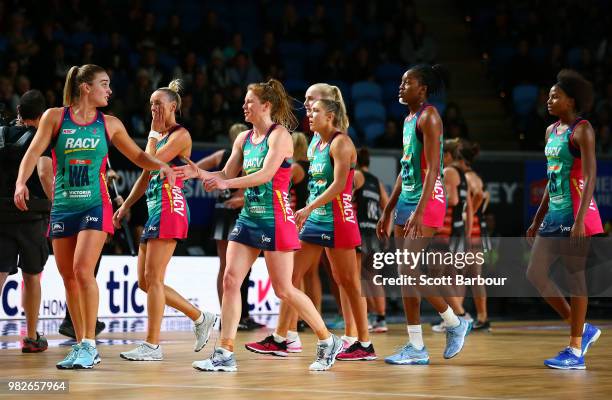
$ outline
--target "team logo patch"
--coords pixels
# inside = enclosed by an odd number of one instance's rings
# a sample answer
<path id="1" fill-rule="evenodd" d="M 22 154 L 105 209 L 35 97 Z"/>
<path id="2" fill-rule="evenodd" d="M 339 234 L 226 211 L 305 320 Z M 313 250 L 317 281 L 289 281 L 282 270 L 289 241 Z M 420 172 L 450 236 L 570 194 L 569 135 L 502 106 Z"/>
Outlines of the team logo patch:
<path id="1" fill-rule="evenodd" d="M 331 239 L 330 235 L 328 235 L 324 233 L 322 234 L 321 235 L 321 239 L 324 240 L 329 240 L 327 241 L 331 240 Z"/>
<path id="2" fill-rule="evenodd" d="M 64 134 L 74 134 L 76 131 L 76 129 L 63 129 L 62 132 Z"/>
<path id="3" fill-rule="evenodd" d="M 64 232 L 64 223 L 62 222 L 53 222 L 52 225 L 51 229 L 53 233 L 57 233 Z"/>
<path id="4" fill-rule="evenodd" d="M 84 221 L 86 224 L 90 222 L 99 222 L 99 217 L 96 217 L 90 216 L 89 215 L 84 218 Z"/>
<path id="5" fill-rule="evenodd" d="M 236 236 L 240 234 L 241 230 L 241 225 L 236 225 L 231 232 L 231 235 L 235 235 Z"/>
<path id="6" fill-rule="evenodd" d="M 261 238 L 262 243 L 270 243 L 271 241 L 271 237 L 269 237 L 264 234 L 263 235 L 262 233 Z"/>

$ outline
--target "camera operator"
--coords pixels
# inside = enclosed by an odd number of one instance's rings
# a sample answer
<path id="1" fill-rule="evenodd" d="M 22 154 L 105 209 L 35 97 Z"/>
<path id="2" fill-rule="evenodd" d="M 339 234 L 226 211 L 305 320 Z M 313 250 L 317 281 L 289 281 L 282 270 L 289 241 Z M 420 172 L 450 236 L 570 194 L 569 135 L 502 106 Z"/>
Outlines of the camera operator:
<path id="1" fill-rule="evenodd" d="M 17 119 L 0 127 L 0 290 L 3 286 L 8 275 L 17 273 L 17 267 L 21 268 L 25 288 L 23 296 L 23 303 L 27 324 L 27 335 L 22 341 L 22 352 L 27 353 L 41 352 L 47 349 L 47 340 L 36 331 L 41 298 L 40 275 L 49 256 L 49 249 L 46 235 L 51 204 L 50 198 L 53 184 L 53 170 L 49 149 L 39 158 L 37 165 L 38 177 L 32 176 L 27 183 L 30 195 L 27 212 L 19 211 L 14 204 L 13 197 L 20 162 L 34 137 L 41 117 L 46 107 L 44 96 L 38 90 L 29 90 L 20 98 Z"/>

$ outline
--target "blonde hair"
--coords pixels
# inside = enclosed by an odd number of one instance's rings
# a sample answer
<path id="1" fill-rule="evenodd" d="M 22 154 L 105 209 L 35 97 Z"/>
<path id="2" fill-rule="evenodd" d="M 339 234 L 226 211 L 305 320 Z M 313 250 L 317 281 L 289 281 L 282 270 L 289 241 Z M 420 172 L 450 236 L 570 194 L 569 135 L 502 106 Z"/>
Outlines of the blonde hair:
<path id="1" fill-rule="evenodd" d="M 263 102 L 269 102 L 271 105 L 271 119 L 276 123 L 282 125 L 290 131 L 292 131 L 298 127 L 298 121 L 293 112 L 293 108 L 291 105 L 291 98 L 286 92 L 284 87 L 281 82 L 275 79 L 271 79 L 266 82 L 259 83 L 255 83 L 248 85 L 247 90 L 251 91 Z"/>
<path id="2" fill-rule="evenodd" d="M 322 99 L 328 100 L 332 100 L 339 103 L 340 112 L 339 112 L 342 116 L 338 122 L 338 125 L 334 125 L 344 132 L 347 132 L 349 125 L 349 121 L 348 116 L 343 98 L 340 89 L 336 86 L 325 83 L 315 83 L 310 88 L 316 91 L 321 94 Z"/>
<path id="3" fill-rule="evenodd" d="M 293 146 L 294 150 L 293 155 L 293 159 L 297 161 L 300 160 L 307 160 L 307 154 L 308 144 L 306 135 L 304 133 L 297 131 L 292 133 Z"/>
<path id="4" fill-rule="evenodd" d="M 171 99 L 169 100 L 177 103 L 176 113 L 177 111 L 180 115 L 181 110 L 182 100 L 180 94 L 183 88 L 182 81 L 179 79 L 174 79 L 169 83 L 167 87 L 163 87 L 156 90 L 166 93 L 165 94 Z"/>
<path id="5" fill-rule="evenodd" d="M 97 73 L 105 73 L 106 71 L 100 66 L 92 64 L 88 64 L 80 66 L 75 66 L 71 67 L 66 77 L 63 94 L 63 105 L 68 107 L 74 104 L 80 97 L 80 85 L 83 83 L 91 84 L 94 78 Z"/>
<path id="6" fill-rule="evenodd" d="M 248 128 L 245 124 L 239 123 L 234 123 L 229 129 L 229 133 L 228 131 L 230 142 L 233 144 L 240 133 L 248 129 Z"/>
<path id="7" fill-rule="evenodd" d="M 346 133 L 348 128 L 348 118 L 345 113 L 346 111 L 342 103 L 334 100 L 328 99 L 318 99 L 315 103 L 319 103 L 322 105 L 326 112 L 334 114 L 333 122 L 333 126 L 339 129 L 341 132 Z"/>

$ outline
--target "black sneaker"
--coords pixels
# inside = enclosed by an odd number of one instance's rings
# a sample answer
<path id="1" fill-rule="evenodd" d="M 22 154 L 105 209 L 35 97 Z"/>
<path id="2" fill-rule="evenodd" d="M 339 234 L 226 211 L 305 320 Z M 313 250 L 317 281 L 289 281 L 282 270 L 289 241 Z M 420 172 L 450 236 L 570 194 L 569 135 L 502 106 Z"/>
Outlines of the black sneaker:
<path id="1" fill-rule="evenodd" d="M 479 321 L 476 321 L 473 325 L 472 330 L 475 331 L 487 331 L 487 332 L 491 330 L 491 325 L 489 321 L 488 320 L 483 322 Z"/>
<path id="2" fill-rule="evenodd" d="M 76 339 L 76 334 L 71 320 L 69 319 L 64 319 L 60 325 L 59 329 L 59 333 L 65 336 L 72 338 L 72 339 Z"/>
<path id="3" fill-rule="evenodd" d="M 260 324 L 254 321 L 251 317 L 249 317 L 241 319 L 238 325 L 238 330 L 241 331 L 249 331 L 265 327 L 265 325 Z"/>
<path id="4" fill-rule="evenodd" d="M 104 322 L 97 320 L 96 324 L 95 335 L 97 336 L 106 328 L 106 324 Z"/>
<path id="5" fill-rule="evenodd" d="M 249 330 L 264 328 L 266 325 L 262 324 L 256 322 L 253 318 L 250 317 L 246 319 L 246 323 L 249 328 Z"/>
<path id="6" fill-rule="evenodd" d="M 61 324 L 59 328 L 59 333 L 63 335 L 71 338 L 76 340 L 76 334 L 71 320 L 64 319 Z M 97 336 L 106 328 L 106 324 L 103 322 L 98 320 L 96 323 L 95 334 Z"/>

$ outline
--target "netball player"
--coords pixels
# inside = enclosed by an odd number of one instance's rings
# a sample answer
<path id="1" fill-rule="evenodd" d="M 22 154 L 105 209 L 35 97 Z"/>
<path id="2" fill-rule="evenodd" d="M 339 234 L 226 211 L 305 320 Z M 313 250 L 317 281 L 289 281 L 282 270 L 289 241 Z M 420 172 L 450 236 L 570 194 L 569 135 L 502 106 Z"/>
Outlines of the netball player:
<path id="1" fill-rule="evenodd" d="M 16 206 L 22 210 L 28 210 L 25 201 L 30 197 L 25 183 L 31 175 L 39 157 L 47 147 L 51 144 L 55 178 L 49 231 L 57 264 L 66 289 L 66 299 L 75 329 L 78 344 L 74 345 L 65 359 L 57 364 L 59 369 L 91 368 L 100 361 L 95 341 L 95 331 L 99 301 L 98 287 L 94 275 L 94 268 L 108 234 L 113 233 L 112 207 L 105 179 L 106 161 L 109 146 L 111 142 L 129 159 L 141 168 L 152 170 L 161 170 L 166 176 L 170 184 L 174 185 L 175 173 L 166 164 L 141 150 L 131 139 L 120 120 L 113 116 L 104 115 L 98 108 L 107 106 L 111 93 L 109 77 L 103 68 L 92 64 L 72 67 L 67 75 L 64 90 L 64 108 L 49 108 L 43 115 L 34 139 L 21 163 L 16 183 L 14 199 Z"/>
<path id="2" fill-rule="evenodd" d="M 119 354 L 122 358 L 132 361 L 163 361 L 163 354 L 159 341 L 161 325 L 164 309 L 166 304 L 182 312 L 194 322 L 194 332 L 196 337 L 194 351 L 200 351 L 207 342 L 217 317 L 209 312 L 202 312 L 186 300 L 172 288 L 164 284 L 164 280 L 167 266 L 174 252 L 178 240 L 183 240 L 188 236 L 189 210 L 183 189 L 184 181 L 178 178 L 173 186 L 156 171 L 144 170 L 121 207 L 115 213 L 113 219 L 115 227 L 119 228 L 122 220 L 133 204 L 146 194 L 148 212 L 149 216 L 144 228 L 139 247 L 138 264 L 138 280 L 139 288 L 147 293 L 147 319 L 148 323 L 146 340 L 138 345 L 135 349 Z M 180 84 L 179 80 L 174 80 L 166 87 L 158 89 L 151 95 L 150 102 L 152 117 L 151 132 L 148 139 L 147 152 L 172 166 L 183 165 L 182 158 L 189 158 L 192 148 L 192 143 L 189 131 L 176 122 L 175 113 L 181 109 Z"/>
<path id="3" fill-rule="evenodd" d="M 293 286 L 291 281 L 293 269 L 293 251 L 300 248 L 294 216 L 289 204 L 289 189 L 293 148 L 291 137 L 286 127 L 292 127 L 297 123 L 284 88 L 279 81 L 272 79 L 267 82 L 249 85 L 243 108 L 246 122 L 253 124 L 253 129 L 241 133 L 235 141 L 231 155 L 223 171 L 213 173 L 201 170 L 193 164 L 178 169 L 183 177 L 197 177 L 205 181 L 206 191 L 245 188 L 245 204 L 230 236 L 227 253 L 227 264 L 224 279 L 224 293 L 222 305 L 222 325 L 220 347 L 215 350 L 210 358 L 192 363 L 194 368 L 205 371 L 236 371 L 237 367 L 234 355 L 234 343 L 241 306 L 239 286 L 259 254 L 263 251 L 274 292 L 284 302 L 295 309 L 311 327 L 319 339 L 316 359 L 309 368 L 318 371 L 330 369 L 342 347 L 342 341 L 328 331 L 321 317 L 308 297 Z M 237 177 L 242 169 L 246 176 Z"/>
<path id="4" fill-rule="evenodd" d="M 443 178 L 445 190 L 447 197 L 447 210 L 443 225 L 436 233 L 436 238 L 445 238 L 449 246 L 443 245 L 445 251 L 458 252 L 467 251 L 468 247 L 469 228 L 470 224 L 466 220 L 471 220 L 473 207 L 466 177 L 467 165 L 461 155 L 462 142 L 458 139 L 444 140 L 444 163 Z M 463 298 L 465 290 L 460 287 L 452 287 L 447 289 L 441 288 L 445 295 L 446 300 L 457 315 L 471 322 L 471 317 L 463 308 Z M 432 331 L 441 333 L 446 331 L 446 322 L 442 320 L 432 326 Z"/>
<path id="5" fill-rule="evenodd" d="M 563 256 L 566 268 L 573 270 L 569 281 L 574 285 L 569 304 L 558 287 L 548 276 L 550 268 L 561 252 L 566 254 L 570 243 L 559 238 L 571 238 L 575 242 L 585 241 L 586 238 L 602 233 L 603 229 L 598 209 L 593 198 L 596 180 L 595 134 L 590 122 L 578 116 L 590 109 L 593 101 L 593 86 L 577 72 L 563 69 L 557 76 L 557 82 L 550 90 L 547 105 L 549 113 L 559 119 L 546 129 L 546 150 L 548 183 L 532 224 L 527 231 L 527 236 L 534 239 L 527 275 L 553 309 L 570 325 L 569 345 L 556 356 L 543 362 L 547 367 L 559 369 L 586 369 L 584 357 L 591 345 L 599 338 L 601 330 L 585 322 L 588 300 L 585 291 L 584 262 L 580 265 L 575 265 L 577 255 Z"/>
<path id="6" fill-rule="evenodd" d="M 214 231 L 213 236 L 215 240 L 220 264 L 220 268 L 217 277 L 217 289 L 219 304 L 222 304 L 223 288 L 223 280 L 226 264 L 226 254 L 228 242 L 228 238 L 233 228 L 240 211 L 244 204 L 244 190 L 233 189 L 227 190 L 219 191 L 215 205 L 213 216 Z M 250 330 L 263 327 L 263 325 L 256 323 L 249 315 L 248 290 L 250 271 L 241 286 L 242 310 L 240 322 L 238 326 L 238 330 Z M 196 164 L 199 168 L 206 170 L 223 170 L 231 154 L 231 147 L 228 149 L 221 149 L 206 157 L 198 161 Z M 246 125 L 240 123 L 236 123 L 231 126 L 229 130 L 229 138 L 232 145 L 240 133 L 248 129 Z"/>
<path id="7" fill-rule="evenodd" d="M 362 240 L 362 244 L 357 249 L 357 261 L 359 266 L 365 268 L 369 278 L 373 271 L 371 267 L 371 258 L 375 252 L 381 252 L 385 250 L 385 245 L 376 237 L 376 225 L 380 217 L 381 212 L 388 202 L 388 195 L 382 183 L 376 176 L 369 172 L 370 156 L 367 148 L 363 147 L 357 151 L 357 167 L 354 178 L 354 197 Z M 367 290 L 372 290 L 367 295 L 368 308 L 376 313 L 371 324 L 371 331 L 377 333 L 383 333 L 388 331 L 385 313 L 385 294 L 383 286 L 370 284 Z M 371 283 L 371 279 L 366 280 Z"/>
<path id="8" fill-rule="evenodd" d="M 446 199 L 440 174 L 442 170 L 442 146 L 443 134 L 442 121 L 436 108 L 427 102 L 427 96 L 442 89 L 444 81 L 441 66 L 417 65 L 404 73 L 399 89 L 399 102 L 408 106 L 409 114 L 404 123 L 403 134 L 403 156 L 401 160 L 401 170 L 387 205 L 377 226 L 377 232 L 380 238 L 385 238 L 388 227 L 391 222 L 391 213 L 395 208 L 394 231 L 396 238 L 405 238 L 399 244 L 401 248 L 414 252 L 420 252 L 428 245 L 431 238 L 443 224 L 446 205 Z M 388 364 L 429 364 L 429 354 L 423 342 L 420 320 L 420 296 L 419 292 L 407 294 L 407 288 L 404 287 L 403 301 L 408 325 L 409 342 L 395 354 L 385 359 Z M 427 299 L 447 324 L 446 343 L 444 358 L 451 358 L 457 355 L 463 348 L 465 337 L 470 332 L 471 324 L 457 316 L 442 297 L 429 295 Z M 435 288 L 429 288 L 429 292 L 435 292 Z"/>
<path id="9" fill-rule="evenodd" d="M 474 213 L 468 213 L 467 222 L 470 228 L 468 231 L 471 252 L 486 252 L 491 250 L 487 227 L 484 212 L 489 205 L 490 194 L 485 190 L 485 186 L 481 177 L 473 168 L 474 161 L 479 152 L 479 147 L 478 143 L 462 140 L 462 144 L 460 147 L 461 158 L 465 163 L 467 167 L 465 175 L 468 184 L 470 201 L 473 205 L 472 209 Z M 490 330 L 490 323 L 488 319 L 486 287 L 478 285 L 471 285 L 472 293 L 477 316 L 476 322 L 473 325 L 473 331 L 486 331 Z M 482 264 L 476 263 L 467 267 L 465 272 L 470 277 L 475 277 L 482 274 Z M 460 300 L 463 304 L 464 297 Z"/>
<path id="10" fill-rule="evenodd" d="M 345 286 L 354 293 L 351 301 L 347 296 L 343 303 L 343 314 L 348 318 L 343 339 L 345 352 L 360 338 L 361 342 L 345 355 L 358 356 L 362 359 L 372 359 L 376 357 L 368 337 L 367 328 L 367 311 L 364 300 L 360 295 L 359 271 L 357 267 L 354 249 L 360 242 L 358 226 L 337 213 L 344 210 L 343 198 L 350 202 L 351 192 L 344 193 L 348 180 L 352 181 L 351 159 L 337 168 L 336 153 L 331 152 L 330 141 L 340 139 L 340 148 L 343 149 L 347 135 L 339 136 L 338 132 L 346 132 L 348 121 L 341 93 L 337 87 L 323 83 L 319 83 L 310 87 L 306 93 L 305 106 L 311 123 L 315 103 L 324 101 L 317 110 L 317 118 L 315 124 L 310 127 L 315 133 L 308 149 L 309 167 L 309 188 L 310 194 L 305 211 L 311 215 L 300 233 L 301 249 L 296 253 L 293 284 L 298 286 L 307 270 L 317 266 L 324 248 L 332 266 L 332 273 L 336 282 L 343 281 L 340 287 Z M 246 344 L 247 349 L 258 353 L 286 356 L 293 344 L 300 341 L 296 331 L 298 314 L 286 304 L 281 303 L 279 322 L 275 332 L 261 341 Z M 352 318 L 351 305 L 354 300 L 362 318 L 359 332 Z M 321 127 L 328 133 L 327 140 L 321 140 L 321 133 L 312 126 Z M 343 261 L 334 264 L 341 254 L 345 257 Z M 341 172 L 347 176 L 335 176 Z M 328 112 L 328 106 L 334 110 Z M 313 208 L 315 200 L 318 206 Z M 354 284 L 358 289 L 351 289 Z M 347 188 L 352 189 L 352 183 Z"/>

